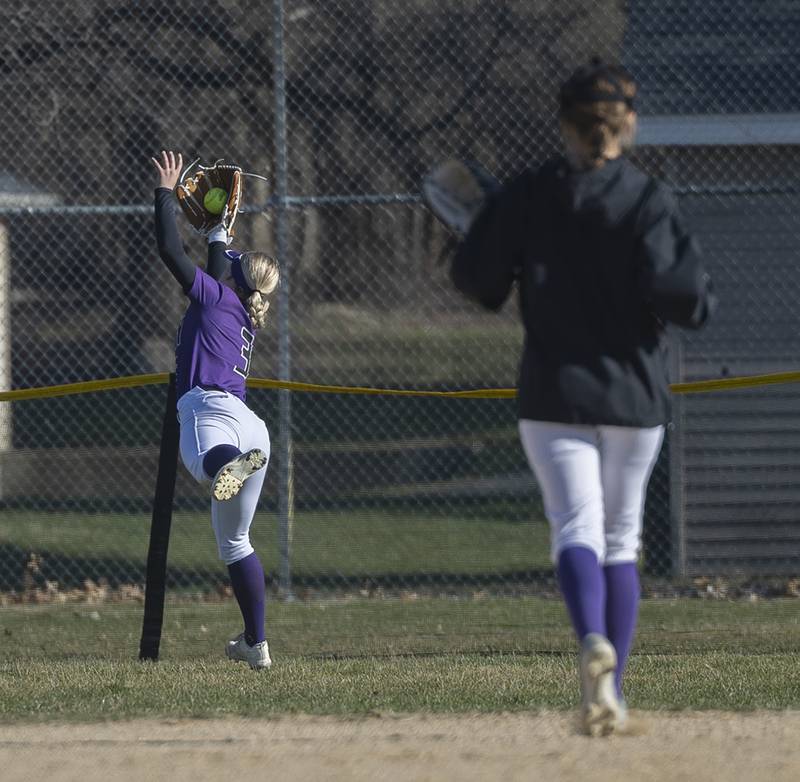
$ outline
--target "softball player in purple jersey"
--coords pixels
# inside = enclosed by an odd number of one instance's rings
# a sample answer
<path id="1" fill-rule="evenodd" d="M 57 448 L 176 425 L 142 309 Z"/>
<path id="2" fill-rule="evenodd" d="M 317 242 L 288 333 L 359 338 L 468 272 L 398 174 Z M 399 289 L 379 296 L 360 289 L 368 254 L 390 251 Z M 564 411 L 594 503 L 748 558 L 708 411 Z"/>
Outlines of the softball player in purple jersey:
<path id="1" fill-rule="evenodd" d="M 457 287 L 493 310 L 501 306 L 517 281 L 526 336 L 519 376 L 519 428 L 523 446 L 538 483 L 551 529 L 552 553 L 561 590 L 580 645 L 583 728 L 590 734 L 608 734 L 624 725 L 627 713 L 622 693 L 622 676 L 636 626 L 640 589 L 637 569 L 646 486 L 659 451 L 670 412 L 665 330 L 667 322 L 695 329 L 704 324 L 715 306 L 708 275 L 704 272 L 698 247 L 687 230 L 670 190 L 637 169 L 623 154 L 635 137 L 635 82 L 623 68 L 595 61 L 576 71 L 560 90 L 560 120 L 565 154 L 523 173 L 487 201 L 454 258 L 451 275 Z"/>
<path id="2" fill-rule="evenodd" d="M 186 256 L 175 220 L 173 192 L 183 165 L 182 156 L 163 151 L 160 160 L 152 159 L 159 175 L 155 196 L 155 229 L 160 256 L 190 301 L 179 327 L 176 342 L 176 378 L 180 432 L 180 452 L 183 463 L 197 481 L 211 481 L 211 518 L 220 557 L 227 565 L 235 595 L 244 620 L 244 632 L 227 643 L 226 654 L 232 660 L 247 661 L 254 670 L 272 665 L 264 630 L 265 580 L 262 565 L 250 542 L 249 533 L 266 472 L 271 446 L 266 425 L 245 405 L 245 382 L 249 372 L 256 329 L 264 326 L 268 307 L 267 296 L 275 290 L 280 276 L 276 261 L 262 253 L 228 251 L 228 237 L 223 228 L 209 234 L 207 267 L 204 272 Z"/>

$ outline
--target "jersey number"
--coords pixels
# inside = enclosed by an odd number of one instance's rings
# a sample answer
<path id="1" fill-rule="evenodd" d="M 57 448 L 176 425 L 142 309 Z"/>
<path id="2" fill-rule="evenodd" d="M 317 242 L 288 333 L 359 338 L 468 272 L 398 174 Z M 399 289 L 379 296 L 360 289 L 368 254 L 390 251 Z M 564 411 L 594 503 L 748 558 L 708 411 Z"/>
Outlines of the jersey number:
<path id="1" fill-rule="evenodd" d="M 241 333 L 243 343 L 241 347 L 240 355 L 244 361 L 244 367 L 242 368 L 236 365 L 233 367 L 233 371 L 245 379 L 248 377 L 250 369 L 252 349 L 254 341 L 254 335 L 242 326 Z"/>

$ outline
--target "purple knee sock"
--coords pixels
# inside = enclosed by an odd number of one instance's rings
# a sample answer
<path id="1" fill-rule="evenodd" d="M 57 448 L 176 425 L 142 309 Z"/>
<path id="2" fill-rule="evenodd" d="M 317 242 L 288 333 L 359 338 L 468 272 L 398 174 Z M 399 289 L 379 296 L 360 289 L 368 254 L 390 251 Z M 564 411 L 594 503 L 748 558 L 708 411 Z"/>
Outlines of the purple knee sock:
<path id="1" fill-rule="evenodd" d="M 579 641 L 589 633 L 606 634 L 605 611 L 605 582 L 596 554 L 590 549 L 583 547 L 571 547 L 561 551 L 558 561 L 557 570 L 559 584 Z"/>
<path id="2" fill-rule="evenodd" d="M 254 552 L 246 557 L 228 566 L 229 573 L 234 593 L 241 611 L 245 627 L 245 641 L 251 646 L 265 640 L 265 578 L 263 569 L 257 554 Z"/>
<path id="3" fill-rule="evenodd" d="M 233 445 L 221 444 L 208 449 L 203 459 L 203 467 L 204 471 L 209 478 L 213 479 L 221 468 L 226 464 L 241 454 L 241 451 Z"/>
<path id="4" fill-rule="evenodd" d="M 622 695 L 622 676 L 632 643 L 637 621 L 640 592 L 638 569 L 635 562 L 604 566 L 604 573 L 606 589 L 606 622 L 608 638 L 615 648 L 618 660 L 616 675 L 616 685 L 618 693 Z"/>

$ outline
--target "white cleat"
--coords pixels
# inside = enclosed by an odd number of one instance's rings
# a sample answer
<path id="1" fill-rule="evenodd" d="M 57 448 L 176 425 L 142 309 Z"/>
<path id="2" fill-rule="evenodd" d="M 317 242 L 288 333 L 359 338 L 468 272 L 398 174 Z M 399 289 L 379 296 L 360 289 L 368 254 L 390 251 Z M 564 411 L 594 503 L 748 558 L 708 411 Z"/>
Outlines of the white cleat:
<path id="1" fill-rule="evenodd" d="M 228 641 L 226 647 L 226 655 L 230 660 L 247 662 L 253 670 L 258 670 L 265 669 L 270 667 L 272 663 L 269 652 L 268 642 L 265 640 L 250 647 L 247 643 L 243 633 Z"/>
<path id="2" fill-rule="evenodd" d="M 217 473 L 212 482 L 212 496 L 219 501 L 229 500 L 238 494 L 246 480 L 267 464 L 266 454 L 260 449 L 256 448 L 241 454 L 223 466 Z"/>
<path id="3" fill-rule="evenodd" d="M 626 718 L 626 708 L 619 700 L 616 693 L 614 678 L 617 662 L 615 649 L 608 639 L 598 633 L 590 633 L 582 641 L 580 655 L 580 666 L 582 697 L 581 716 L 581 725 L 586 734 L 593 736 L 609 735 L 623 728 Z"/>

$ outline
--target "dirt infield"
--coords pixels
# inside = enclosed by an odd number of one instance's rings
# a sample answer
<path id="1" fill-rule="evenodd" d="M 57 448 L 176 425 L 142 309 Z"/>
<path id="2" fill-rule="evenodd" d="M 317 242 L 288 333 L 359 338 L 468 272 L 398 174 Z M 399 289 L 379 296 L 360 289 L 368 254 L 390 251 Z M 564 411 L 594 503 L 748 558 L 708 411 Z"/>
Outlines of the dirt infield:
<path id="1" fill-rule="evenodd" d="M 437 715 L 381 715 L 355 719 L 297 716 L 268 720 L 149 720 L 93 724 L 12 725 L 0 728 L 0 775 L 5 782 L 80 780 L 87 782 L 126 780 L 215 781 L 254 771 L 259 779 L 301 780 L 587 780 L 673 781 L 706 779 L 783 781 L 800 779 L 800 712 L 763 712 L 746 714 L 697 712 L 636 715 L 632 735 L 593 740 L 576 734 L 571 716 L 559 713 L 445 716 Z"/>

